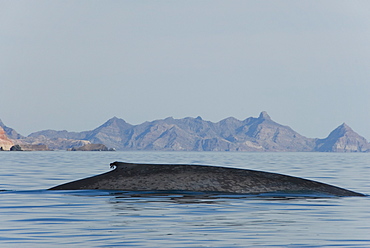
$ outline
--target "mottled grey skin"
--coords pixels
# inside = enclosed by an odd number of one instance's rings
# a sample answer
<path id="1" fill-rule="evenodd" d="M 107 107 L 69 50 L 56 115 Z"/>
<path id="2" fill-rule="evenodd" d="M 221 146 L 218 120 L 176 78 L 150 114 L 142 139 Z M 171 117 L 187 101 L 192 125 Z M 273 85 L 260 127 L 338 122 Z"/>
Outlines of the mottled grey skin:
<path id="1" fill-rule="evenodd" d="M 110 163 L 111 167 L 116 167 L 113 171 L 53 187 L 49 190 L 73 190 L 90 189 L 113 190 L 138 191 L 172 191 L 217 192 L 230 193 L 253 194 L 273 192 L 310 192 L 326 194 L 338 196 L 365 196 L 362 194 L 358 193 L 327 184 L 300 178 L 273 173 L 242 169 L 229 168 L 212 166 L 192 165 L 150 164 L 138 164 L 119 162 Z"/>

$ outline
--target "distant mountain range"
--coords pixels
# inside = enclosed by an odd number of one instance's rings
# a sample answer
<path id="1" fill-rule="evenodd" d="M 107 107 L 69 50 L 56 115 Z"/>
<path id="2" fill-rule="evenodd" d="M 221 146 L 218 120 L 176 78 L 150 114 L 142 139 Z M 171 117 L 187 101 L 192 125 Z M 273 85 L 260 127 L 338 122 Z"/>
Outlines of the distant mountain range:
<path id="1" fill-rule="evenodd" d="M 14 144 L 45 145 L 54 150 L 63 150 L 81 146 L 92 143 L 97 144 L 103 144 L 108 147 L 118 150 L 148 150 L 171 151 L 250 151 L 273 152 L 370 152 L 370 145 L 365 138 L 353 131 L 349 126 L 344 123 L 331 132 L 326 139 L 308 138 L 299 134 L 289 127 L 274 122 L 266 112 L 261 112 L 258 118 L 251 117 L 244 120 L 240 120 L 230 117 L 215 123 L 204 120 L 200 117 L 194 118 L 189 117 L 181 119 L 168 118 L 144 123 L 137 125 L 132 125 L 116 117 L 110 119 L 102 125 L 91 131 L 75 132 L 48 130 L 36 132 L 24 137 L 11 128 L 7 127 L 0 121 L 0 125 Z"/>

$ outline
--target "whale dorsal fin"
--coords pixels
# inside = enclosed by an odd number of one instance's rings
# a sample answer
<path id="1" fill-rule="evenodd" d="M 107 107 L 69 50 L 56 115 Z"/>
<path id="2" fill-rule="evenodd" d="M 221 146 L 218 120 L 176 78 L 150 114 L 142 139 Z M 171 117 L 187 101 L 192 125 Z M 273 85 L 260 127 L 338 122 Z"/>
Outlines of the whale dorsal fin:
<path id="1" fill-rule="evenodd" d="M 112 163 L 110 163 L 110 168 L 115 168 L 113 167 L 118 168 L 120 167 L 123 166 L 130 164 L 130 163 L 116 161 Z"/>

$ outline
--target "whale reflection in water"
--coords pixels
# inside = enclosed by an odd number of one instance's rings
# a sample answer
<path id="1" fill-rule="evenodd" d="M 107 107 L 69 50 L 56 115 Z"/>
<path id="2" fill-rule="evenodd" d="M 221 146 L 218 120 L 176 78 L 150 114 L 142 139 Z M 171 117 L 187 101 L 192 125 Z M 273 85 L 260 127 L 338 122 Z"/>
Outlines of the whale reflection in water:
<path id="1" fill-rule="evenodd" d="M 114 162 L 109 165 L 115 170 L 98 175 L 63 184 L 50 188 L 50 190 L 79 190 L 88 189 L 111 190 L 136 191 L 179 191 L 202 192 L 213 192 L 239 194 L 257 194 L 277 192 L 287 192 L 292 193 L 303 192 L 339 196 L 364 196 L 363 194 L 319 182 L 291 176 L 274 173 L 252 170 L 203 165 L 161 164 L 142 164 L 119 162 Z"/>

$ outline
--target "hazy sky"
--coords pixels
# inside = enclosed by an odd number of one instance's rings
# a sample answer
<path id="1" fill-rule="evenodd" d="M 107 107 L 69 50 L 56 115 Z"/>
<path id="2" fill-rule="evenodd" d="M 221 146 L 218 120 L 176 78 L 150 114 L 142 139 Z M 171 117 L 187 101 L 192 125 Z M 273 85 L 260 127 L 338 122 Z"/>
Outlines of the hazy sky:
<path id="1" fill-rule="evenodd" d="M 134 124 L 172 116 L 176 118 L 200 116 L 204 119 L 216 122 L 230 116 L 242 119 L 253 116 L 257 117 L 261 111 L 267 111 L 273 120 L 290 127 L 304 136 L 324 138 L 335 128 L 344 122 L 370 142 L 370 1 L 347 0 L 319 1 L 310 0 L 218 1 L 181 0 L 171 1 L 74 1 L 27 1 L 0 0 L 0 74 L 1 96 L 0 119 L 7 125 L 24 135 L 46 129 L 77 131 L 91 130 L 102 124 L 111 117 L 116 116 Z"/>

